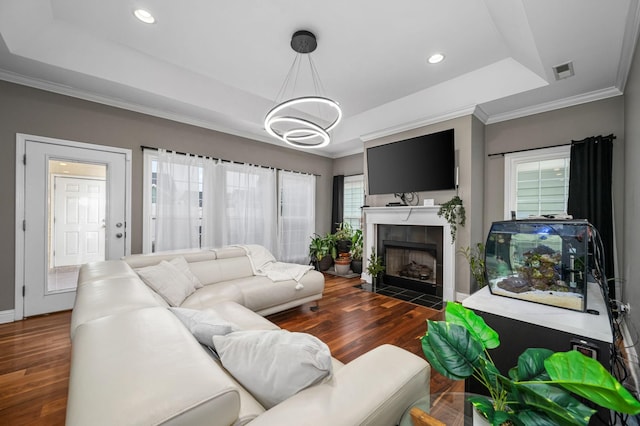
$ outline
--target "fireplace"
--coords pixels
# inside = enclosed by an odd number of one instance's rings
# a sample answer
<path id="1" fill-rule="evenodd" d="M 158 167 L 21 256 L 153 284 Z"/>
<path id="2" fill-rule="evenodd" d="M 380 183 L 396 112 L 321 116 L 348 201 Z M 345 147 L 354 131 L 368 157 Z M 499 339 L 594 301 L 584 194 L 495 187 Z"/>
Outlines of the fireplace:
<path id="1" fill-rule="evenodd" d="M 384 283 L 442 297 L 442 283 L 438 281 L 438 276 L 442 277 L 438 272 L 440 268 L 437 261 L 437 244 L 419 243 L 390 240 L 383 240 L 385 272 L 383 279 Z"/>
<path id="2" fill-rule="evenodd" d="M 385 265 L 384 283 L 442 297 L 444 301 L 455 301 L 455 247 L 450 236 L 450 225 L 442 218 L 437 215 L 438 206 L 395 206 L 393 207 L 372 207 L 364 208 L 364 228 L 365 240 L 363 260 L 367 260 L 373 250 L 382 257 Z M 372 278 L 364 272 L 363 277 L 369 284 Z M 403 272 L 404 267 L 409 268 Z"/>

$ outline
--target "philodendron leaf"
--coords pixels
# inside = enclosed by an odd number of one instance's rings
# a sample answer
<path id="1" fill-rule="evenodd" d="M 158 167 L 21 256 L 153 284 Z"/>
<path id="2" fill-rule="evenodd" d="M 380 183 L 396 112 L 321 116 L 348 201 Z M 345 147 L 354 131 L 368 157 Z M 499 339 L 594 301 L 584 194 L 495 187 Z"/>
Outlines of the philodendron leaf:
<path id="1" fill-rule="evenodd" d="M 465 328 L 459 325 L 440 321 L 434 321 L 428 320 L 428 327 L 426 335 L 422 339 L 422 345 L 425 356 L 435 369 L 445 376 L 454 380 L 461 380 L 473 375 L 473 366 L 483 352 L 483 348 L 481 343 L 475 340 Z"/>
<path id="2" fill-rule="evenodd" d="M 515 415 L 518 420 L 523 424 L 529 426 L 557 426 L 558 422 L 551 419 L 544 414 L 529 410 L 525 410 L 520 412 Z"/>
<path id="3" fill-rule="evenodd" d="M 599 362 L 576 351 L 571 351 L 554 354 L 545 361 L 545 367 L 551 379 L 571 392 L 588 399 L 601 406 L 622 413 L 635 415 L 640 413 L 640 402 L 628 392 Z"/>
<path id="4" fill-rule="evenodd" d="M 492 349 L 497 348 L 500 344 L 499 336 L 497 332 L 487 325 L 483 319 L 472 311 L 464 307 L 458 303 L 448 302 L 446 308 L 446 322 L 460 325 L 464 327 L 470 332 L 472 336 L 483 344 L 485 349 Z"/>
<path id="5" fill-rule="evenodd" d="M 449 372 L 447 368 L 440 362 L 433 348 L 432 348 L 426 335 L 421 337 L 421 344 L 425 357 L 433 369 L 434 369 L 444 376 L 450 379 L 455 380 L 464 380 L 469 376 L 458 376 Z"/>
<path id="6" fill-rule="evenodd" d="M 545 383 L 525 382 L 527 383 L 514 384 L 512 388 L 512 395 L 516 398 L 519 409 L 522 411 L 524 407 L 537 413 L 540 413 L 540 417 L 553 419 L 556 424 L 586 426 L 595 411 L 580 402 L 564 389 L 560 387 Z"/>
<path id="7" fill-rule="evenodd" d="M 527 348 L 518 358 L 517 366 L 509 371 L 509 375 L 513 381 L 519 381 L 542 380 L 547 377 L 547 373 L 545 369 L 544 361 L 554 353 L 554 352 L 548 349 L 540 348 Z"/>

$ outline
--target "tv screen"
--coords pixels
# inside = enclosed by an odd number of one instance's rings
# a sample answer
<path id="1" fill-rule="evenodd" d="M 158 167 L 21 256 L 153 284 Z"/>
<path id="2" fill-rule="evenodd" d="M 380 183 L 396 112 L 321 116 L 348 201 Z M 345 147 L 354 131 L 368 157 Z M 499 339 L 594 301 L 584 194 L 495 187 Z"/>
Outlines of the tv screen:
<path id="1" fill-rule="evenodd" d="M 455 188 L 455 155 L 454 128 L 440 132 L 421 136 L 392 143 L 373 147 L 367 149 L 368 191 L 369 195 L 378 194 L 405 193 L 424 191 L 446 190 Z"/>

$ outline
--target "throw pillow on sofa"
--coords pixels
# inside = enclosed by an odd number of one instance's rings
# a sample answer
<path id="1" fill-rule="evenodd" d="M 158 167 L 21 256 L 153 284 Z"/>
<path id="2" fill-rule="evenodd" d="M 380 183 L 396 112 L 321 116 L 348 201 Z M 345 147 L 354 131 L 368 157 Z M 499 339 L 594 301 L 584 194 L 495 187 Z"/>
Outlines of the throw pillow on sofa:
<path id="1" fill-rule="evenodd" d="M 202 288 L 203 284 L 200 281 L 191 271 L 187 261 L 184 257 L 180 256 L 170 260 L 169 263 L 177 267 L 177 269 L 181 271 L 193 284 L 196 289 Z"/>
<path id="2" fill-rule="evenodd" d="M 326 344 L 315 337 L 305 333 L 291 332 L 284 330 L 252 330 L 235 332 L 222 336 L 213 336 L 214 346 L 225 369 L 249 391 L 267 410 L 309 386 L 320 382 L 332 374 L 332 364 L 330 351 Z"/>
<path id="3" fill-rule="evenodd" d="M 170 306 L 178 306 L 190 295 L 196 290 L 193 283 L 175 266 L 164 260 L 156 265 L 140 268 L 135 270 L 145 283 L 164 298 Z"/>
<path id="4" fill-rule="evenodd" d="M 192 333 L 200 343 L 209 347 L 213 346 L 213 336 L 220 335 L 224 335 L 240 330 L 236 325 L 219 317 L 211 311 L 172 307 L 170 309 Z"/>

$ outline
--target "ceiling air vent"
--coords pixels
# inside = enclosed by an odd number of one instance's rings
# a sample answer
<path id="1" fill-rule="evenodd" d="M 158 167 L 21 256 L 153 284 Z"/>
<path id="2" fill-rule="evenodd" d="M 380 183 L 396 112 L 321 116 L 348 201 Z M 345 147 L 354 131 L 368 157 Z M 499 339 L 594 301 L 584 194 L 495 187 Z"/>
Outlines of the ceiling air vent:
<path id="1" fill-rule="evenodd" d="M 553 70 L 556 80 L 566 79 L 574 75 L 573 63 L 571 61 L 566 63 L 554 66 Z"/>

